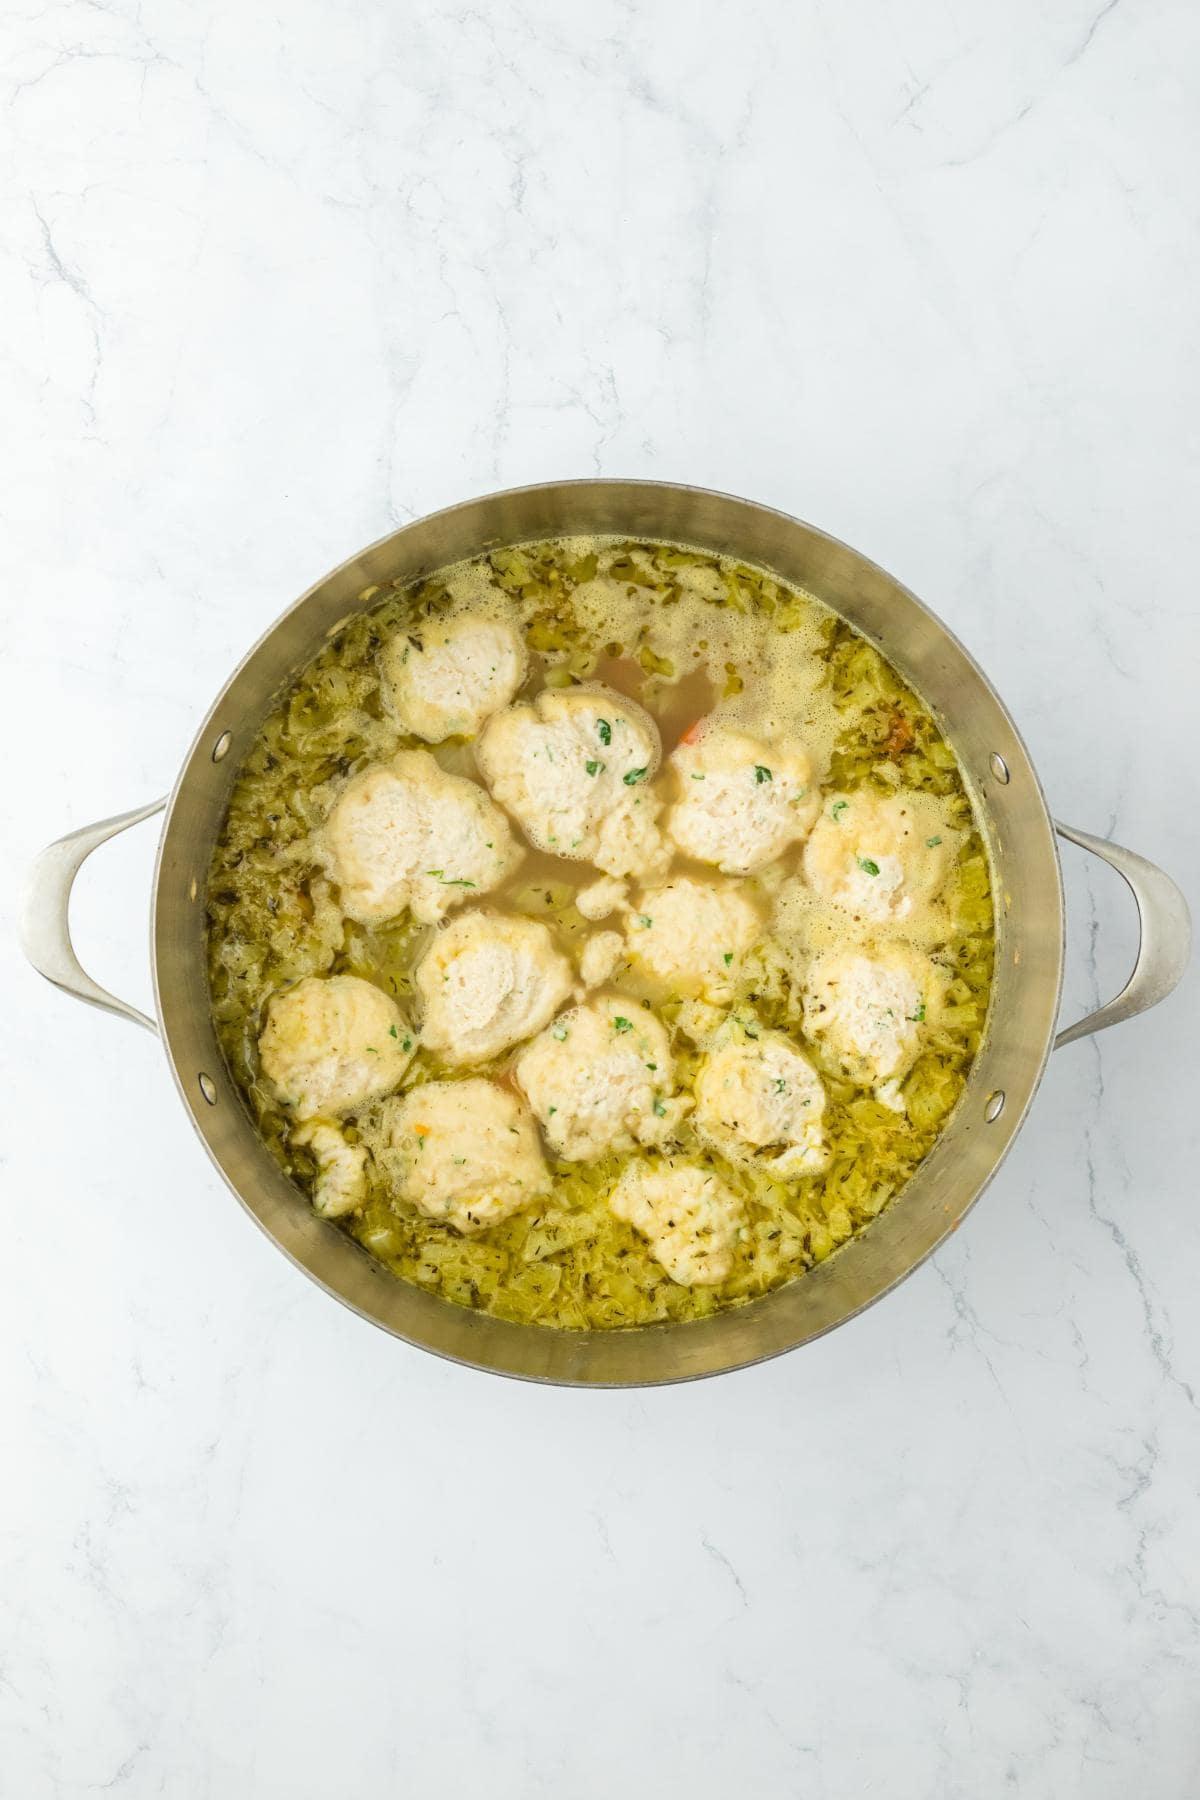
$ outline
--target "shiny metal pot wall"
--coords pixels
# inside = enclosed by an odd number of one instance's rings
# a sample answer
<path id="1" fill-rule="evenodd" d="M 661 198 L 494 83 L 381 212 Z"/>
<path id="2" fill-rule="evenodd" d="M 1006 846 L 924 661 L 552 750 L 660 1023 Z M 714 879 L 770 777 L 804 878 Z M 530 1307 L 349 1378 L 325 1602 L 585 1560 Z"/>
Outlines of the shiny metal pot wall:
<path id="1" fill-rule="evenodd" d="M 268 632 L 230 679 L 203 724 L 166 807 L 153 899 L 152 953 L 158 1024 L 103 991 L 81 969 L 71 949 L 66 914 L 72 880 L 84 858 L 110 835 L 159 811 L 161 802 L 73 834 L 45 852 L 33 871 L 24 937 L 29 958 L 49 979 L 81 998 L 160 1030 L 185 1105 L 217 1168 L 257 1222 L 312 1278 L 359 1313 L 414 1344 L 474 1366 L 528 1378 L 589 1385 L 659 1383 L 727 1370 L 802 1345 L 856 1314 L 911 1272 L 961 1220 L 999 1166 L 1026 1114 L 1054 1043 L 1064 955 L 1065 921 L 1054 825 L 1024 745 L 1000 699 L 960 644 L 909 591 L 853 550 L 782 514 L 732 497 L 660 483 L 592 481 L 544 485 L 488 496 L 418 521 L 365 550 L 320 581 Z M 881 649 L 932 708 L 962 762 L 995 864 L 998 944 L 989 1030 L 951 1125 L 901 1196 L 866 1232 L 802 1278 L 756 1301 L 701 1321 L 602 1333 L 577 1333 L 514 1325 L 460 1308 L 395 1279 L 334 1226 L 320 1220 L 264 1148 L 225 1067 L 211 1021 L 207 992 L 204 893 L 207 868 L 233 776 L 277 693 L 374 586 L 409 579 L 498 546 L 577 533 L 668 539 L 759 564 L 824 600 Z M 1059 831 L 1118 868 L 1134 892 L 1143 926 L 1137 966 L 1120 997 L 1058 1037 L 1059 1044 L 1117 1022 L 1165 997 L 1184 971 L 1189 941 L 1188 911 L 1176 886 L 1151 864 L 1113 845 L 1060 826 Z"/>

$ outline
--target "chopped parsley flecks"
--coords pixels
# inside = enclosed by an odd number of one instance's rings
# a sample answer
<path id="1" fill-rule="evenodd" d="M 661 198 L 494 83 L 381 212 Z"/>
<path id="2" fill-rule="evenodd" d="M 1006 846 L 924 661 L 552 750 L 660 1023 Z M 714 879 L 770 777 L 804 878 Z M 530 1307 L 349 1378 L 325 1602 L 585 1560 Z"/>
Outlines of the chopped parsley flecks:
<path id="1" fill-rule="evenodd" d="M 654 1114 L 659 1117 L 666 1117 L 666 1107 L 659 1099 L 655 1099 L 653 1106 Z"/>
<path id="2" fill-rule="evenodd" d="M 773 778 L 771 769 L 763 765 L 755 765 L 754 773 L 756 784 L 760 785 L 766 782 L 771 782 Z"/>
<path id="3" fill-rule="evenodd" d="M 730 966 L 733 960 L 733 953 L 728 951 L 723 953 L 723 961 L 726 967 Z"/>
<path id="4" fill-rule="evenodd" d="M 626 1032 L 632 1029 L 632 1022 L 628 1019 L 622 1016 L 615 1016 L 612 1021 L 613 1029 L 620 1033 Z"/>
<path id="5" fill-rule="evenodd" d="M 942 837 L 939 835 L 934 835 L 926 839 L 926 847 L 933 848 L 939 846 L 942 842 Z"/>
<path id="6" fill-rule="evenodd" d="M 398 1036 L 398 1032 L 396 1027 L 394 1024 L 389 1027 L 389 1035 L 395 1040 Z"/>
<path id="7" fill-rule="evenodd" d="M 841 815 L 849 807 L 849 802 L 843 799 L 834 802 L 831 806 L 830 811 L 831 817 L 835 820 L 839 820 Z"/>
<path id="8" fill-rule="evenodd" d="M 657 1064 L 653 1062 L 648 1062 L 644 1065 L 649 1071 L 656 1072 L 657 1070 Z"/>
<path id="9" fill-rule="evenodd" d="M 588 760 L 585 764 L 586 773 L 590 776 L 595 777 L 603 770 L 605 766 L 602 762 L 595 760 Z"/>
<path id="10" fill-rule="evenodd" d="M 926 1006 L 923 999 L 919 1004 L 917 1010 L 914 1014 L 909 1016 L 909 1022 L 920 1023 L 924 1022 L 926 1015 Z"/>
<path id="11" fill-rule="evenodd" d="M 690 778 L 695 781 L 703 781 L 707 778 L 704 773 L 692 773 Z"/>
<path id="12" fill-rule="evenodd" d="M 548 1116 L 553 1116 L 558 1110 L 556 1106 L 552 1105 L 548 1109 Z"/>
<path id="13" fill-rule="evenodd" d="M 602 744 L 607 746 L 611 743 L 612 735 L 612 731 L 611 726 L 608 720 L 602 718 L 597 720 L 597 732 Z"/>
<path id="14" fill-rule="evenodd" d="M 651 916 L 643 914 L 638 916 L 638 922 L 643 929 L 650 929 L 653 924 L 653 920 Z"/>
<path id="15" fill-rule="evenodd" d="M 569 1035 L 569 1029 L 565 1026 L 558 1026 L 553 1029 L 552 1035 L 556 1042 L 565 1042 Z"/>
<path id="16" fill-rule="evenodd" d="M 644 779 L 648 772 L 647 767 L 643 767 L 631 770 L 626 773 L 623 778 L 624 784 L 628 786 L 635 785 Z"/>
<path id="17" fill-rule="evenodd" d="M 858 865 L 863 872 L 872 877 L 877 877 L 880 873 L 880 867 L 878 863 L 871 858 L 857 857 Z"/>
<path id="18" fill-rule="evenodd" d="M 775 1094 L 783 1094 L 787 1089 L 788 1084 L 785 1078 L 780 1077 L 775 1079 L 773 1085 Z"/>
<path id="19" fill-rule="evenodd" d="M 402 1043 L 402 1049 L 406 1052 L 411 1050 L 413 1042 L 412 1037 L 405 1037 Z"/>
<path id="20" fill-rule="evenodd" d="M 432 869 L 424 872 L 428 877 L 437 879 L 443 885 L 467 888 L 474 888 L 476 884 L 472 880 L 465 878 L 454 878 L 445 876 L 444 871 L 437 869 Z"/>

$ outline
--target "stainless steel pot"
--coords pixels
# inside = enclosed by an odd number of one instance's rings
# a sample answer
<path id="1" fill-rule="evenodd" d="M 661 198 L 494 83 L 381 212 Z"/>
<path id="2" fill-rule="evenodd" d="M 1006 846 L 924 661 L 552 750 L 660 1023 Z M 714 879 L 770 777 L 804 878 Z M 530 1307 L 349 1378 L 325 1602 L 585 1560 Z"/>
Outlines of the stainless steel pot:
<path id="1" fill-rule="evenodd" d="M 661 1383 L 725 1371 L 800 1346 L 853 1316 L 915 1269 L 959 1223 L 999 1167 L 1025 1117 L 1052 1049 L 1125 1019 L 1163 999 L 1179 981 L 1187 960 L 1191 927 L 1182 893 L 1164 873 L 1134 853 L 1052 821 L 1035 771 L 1007 710 L 962 646 L 910 592 L 855 551 L 803 523 L 753 503 L 707 491 L 651 482 L 584 481 L 535 486 L 476 499 L 417 522 L 367 548 L 320 581 L 277 622 L 238 668 L 209 711 L 169 798 L 76 832 L 44 851 L 32 873 L 23 944 L 34 967 L 67 992 L 161 1033 L 184 1104 L 213 1161 L 244 1206 L 274 1242 L 327 1291 L 400 1338 L 469 1365 L 532 1379 L 590 1386 Z M 204 890 L 209 859 L 235 772 L 277 693 L 374 586 L 419 575 L 498 546 L 577 533 L 670 539 L 759 564 L 827 602 L 884 652 L 933 709 L 961 761 L 987 836 L 995 873 L 998 941 L 989 1030 L 952 1123 L 902 1194 L 864 1233 L 802 1278 L 758 1300 L 700 1322 L 600 1333 L 563 1332 L 511 1324 L 463 1309 L 395 1279 L 333 1225 L 321 1221 L 264 1148 L 224 1064 L 210 1017 L 206 975 Z M 154 884 L 151 949 L 158 1023 L 96 985 L 80 966 L 71 946 L 67 911 L 74 876 L 92 849 L 166 807 Z M 1112 1002 L 1055 1036 L 1065 947 L 1065 918 L 1055 830 L 1117 868 L 1133 892 L 1141 923 L 1140 949 L 1129 982 Z"/>

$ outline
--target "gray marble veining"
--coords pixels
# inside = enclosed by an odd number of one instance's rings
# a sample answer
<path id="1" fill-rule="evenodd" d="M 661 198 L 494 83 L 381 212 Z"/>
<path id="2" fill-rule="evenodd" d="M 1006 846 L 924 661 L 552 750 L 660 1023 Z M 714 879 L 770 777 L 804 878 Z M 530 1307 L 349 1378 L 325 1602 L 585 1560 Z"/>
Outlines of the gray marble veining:
<path id="1" fill-rule="evenodd" d="M 1194 798 L 1200 365 L 1195 328 L 1200 14 L 1182 0 L 940 5 L 499 0 L 491 7 L 308 0 L 280 11 L 207 0 L 15 2 L 0 20 L 5 145 L 0 302 L 9 777 L 3 799 L 7 880 L 48 837 L 161 792 L 232 661 L 313 576 L 401 520 L 493 486 L 573 474 L 656 475 L 732 489 L 815 520 L 896 571 L 966 639 L 1016 712 L 1059 815 L 1143 849 L 1198 893 Z M 582 1396 L 488 1381 L 405 1350 L 331 1305 L 247 1226 L 189 1135 L 156 1044 L 37 983 L 6 936 L 0 1495 L 0 1792 L 26 1799 L 420 1794 L 421 1800 L 728 1796 L 1185 1800 L 1200 1785 L 1200 1318 L 1194 979 L 1162 1011 L 1057 1056 L 1013 1158 L 951 1246 L 882 1306 L 796 1357 L 694 1389 Z M 84 873 L 77 941 L 98 977 L 145 1004 L 144 917 L 153 845 L 146 827 Z M 1067 850 L 1072 936 L 1066 1016 L 1116 989 L 1131 957 L 1131 919 L 1117 882 Z"/>

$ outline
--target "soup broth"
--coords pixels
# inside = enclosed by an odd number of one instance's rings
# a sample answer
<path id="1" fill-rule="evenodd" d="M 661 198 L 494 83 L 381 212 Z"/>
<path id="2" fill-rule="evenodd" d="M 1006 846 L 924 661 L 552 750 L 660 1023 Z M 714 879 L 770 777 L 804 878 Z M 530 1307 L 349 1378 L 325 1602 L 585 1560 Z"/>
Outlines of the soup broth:
<path id="1" fill-rule="evenodd" d="M 958 1100 L 984 1030 L 994 947 L 989 864 L 956 757 L 927 708 L 880 653 L 824 605 L 762 570 L 680 545 L 609 540 L 563 540 L 504 549 L 398 588 L 372 590 L 280 697 L 238 772 L 210 871 L 208 906 L 211 1003 L 225 1057 L 267 1148 L 305 1193 L 321 1176 L 315 1142 L 264 1067 L 260 1043 L 271 1000 L 308 977 L 357 976 L 399 1003 L 416 1047 L 394 1091 L 404 1098 L 429 1084 L 483 1078 L 524 1108 L 523 1041 L 476 1065 L 447 1058 L 421 1041 L 422 1006 L 414 972 L 448 924 L 475 908 L 545 924 L 586 1005 L 579 969 L 585 945 L 602 931 L 622 935 L 616 962 L 600 987 L 642 1031 L 650 1018 L 667 1033 L 674 1075 L 652 1104 L 672 1108 L 670 1136 L 573 1157 L 556 1152 L 551 1121 L 534 1121 L 550 1185 L 508 1218 L 465 1232 L 406 1199 L 387 1134 L 396 1099 L 378 1095 L 333 1122 L 363 1172 L 362 1196 L 339 1223 L 397 1276 L 455 1303 L 546 1328 L 599 1329 L 700 1317 L 798 1278 L 864 1228 L 895 1198 L 942 1132 Z M 419 648 L 430 626 L 465 616 L 516 622 L 529 663 L 515 702 L 598 687 L 645 708 L 662 740 L 662 765 L 630 772 L 648 811 L 679 827 L 652 879 L 622 878 L 622 900 L 599 920 L 575 904 L 602 872 L 567 846 L 535 842 L 513 821 L 522 859 L 487 893 L 463 892 L 443 924 L 423 922 L 410 909 L 372 920 L 348 916 L 321 837 L 346 783 L 404 751 L 426 751 L 444 773 L 480 782 L 478 737 L 462 733 L 431 742 L 403 729 L 381 676 L 380 656 L 400 635 Z M 720 873 L 703 854 L 702 782 L 724 779 L 701 754 L 715 731 L 768 746 L 803 744 L 813 771 L 795 804 L 813 812 L 812 830 L 754 869 Z M 809 1165 L 757 1148 L 741 1115 L 703 1127 L 705 1085 L 728 1044 L 758 1057 L 765 1041 L 781 1056 L 790 1044 L 816 1075 L 822 1146 Z M 644 1231 L 610 1204 L 628 1173 L 665 1165 L 715 1177 L 735 1225 L 723 1280 L 676 1280 Z M 750 945 L 722 953 L 729 984 L 703 987 L 640 962 L 636 939 L 646 895 L 678 883 L 736 885 L 762 923 Z M 850 980 L 878 980 L 864 1004 L 908 1045 L 892 1076 L 857 1022 L 852 1054 L 831 1023 L 820 971 L 839 970 L 838 1005 Z M 883 816 L 902 821 L 911 853 L 844 855 L 840 830 Z M 779 797 L 782 751 L 754 765 L 748 799 Z M 899 1023 L 880 999 L 880 969 L 920 994 Z"/>

